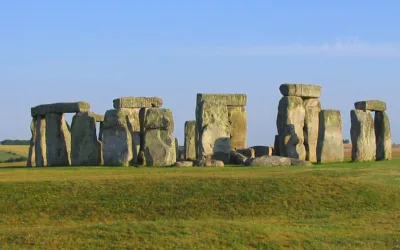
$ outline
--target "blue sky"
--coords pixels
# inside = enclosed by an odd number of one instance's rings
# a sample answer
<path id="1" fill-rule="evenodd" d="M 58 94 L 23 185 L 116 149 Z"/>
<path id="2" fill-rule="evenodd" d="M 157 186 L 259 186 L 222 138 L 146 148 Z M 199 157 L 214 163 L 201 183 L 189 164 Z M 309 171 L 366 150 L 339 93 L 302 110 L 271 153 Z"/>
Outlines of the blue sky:
<path id="1" fill-rule="evenodd" d="M 399 99 L 400 85 L 400 35 L 398 31 L 400 2 L 396 1 L 274 1 L 203 0 L 199 1 L 171 0 L 167 1 L 73 1 L 12 0 L 0 2 L 0 81 L 2 88 L 0 103 L 0 139 L 29 139 L 30 107 L 45 103 L 86 100 L 90 102 L 93 111 L 100 113 L 112 108 L 112 99 L 124 96 L 160 96 L 164 101 L 164 107 L 172 109 L 175 121 L 175 135 L 182 145 L 184 121 L 194 119 L 196 93 L 246 93 L 248 97 L 248 145 L 273 145 L 277 107 L 280 98 L 279 85 L 288 82 L 317 84 L 323 87 L 321 98 L 323 109 L 339 109 L 342 113 L 344 138 L 350 138 L 350 112 L 355 101 L 370 99 L 380 99 L 387 102 L 394 142 L 400 143 L 400 134 L 396 129 L 400 124 L 400 118 L 396 116 L 400 109 Z"/>

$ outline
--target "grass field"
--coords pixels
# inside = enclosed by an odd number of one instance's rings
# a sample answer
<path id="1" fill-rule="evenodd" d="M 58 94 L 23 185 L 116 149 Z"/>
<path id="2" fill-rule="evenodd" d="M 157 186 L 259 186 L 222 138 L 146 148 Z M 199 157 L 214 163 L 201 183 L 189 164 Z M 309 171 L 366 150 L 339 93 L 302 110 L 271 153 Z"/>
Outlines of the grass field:
<path id="1" fill-rule="evenodd" d="M 317 165 L 310 167 L 294 167 L 272 168 L 263 167 L 187 168 L 82 167 L 42 168 L 0 168 L 0 249 L 50 249 L 126 248 L 243 249 L 400 249 L 400 159 L 389 162 L 352 163 Z"/>

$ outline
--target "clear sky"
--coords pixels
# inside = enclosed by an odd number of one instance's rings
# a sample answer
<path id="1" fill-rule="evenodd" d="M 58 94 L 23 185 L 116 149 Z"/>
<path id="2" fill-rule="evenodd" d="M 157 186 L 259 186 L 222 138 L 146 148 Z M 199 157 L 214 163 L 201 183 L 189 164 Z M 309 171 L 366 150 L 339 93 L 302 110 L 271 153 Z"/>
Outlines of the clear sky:
<path id="1" fill-rule="evenodd" d="M 1 86 L 0 109 L 0 139 L 30 139 L 30 107 L 45 103 L 86 100 L 91 103 L 92 111 L 103 113 L 112 107 L 112 99 L 124 96 L 158 96 L 164 100 L 164 107 L 172 109 L 175 121 L 175 135 L 182 145 L 184 121 L 194 119 L 196 93 L 246 93 L 248 97 L 248 145 L 273 145 L 277 107 L 280 98 L 279 85 L 287 82 L 317 84 L 323 86 L 322 105 L 324 109 L 338 109 L 342 112 L 344 138 L 350 138 L 350 112 L 355 101 L 370 99 L 379 99 L 387 102 L 394 142 L 400 143 L 399 125 L 400 94 L 400 1 L 339 1 L 196 0 L 142 1 L 70 0 L 66 1 L 42 0 L 13 0 L 0 2 L 0 82 Z"/>

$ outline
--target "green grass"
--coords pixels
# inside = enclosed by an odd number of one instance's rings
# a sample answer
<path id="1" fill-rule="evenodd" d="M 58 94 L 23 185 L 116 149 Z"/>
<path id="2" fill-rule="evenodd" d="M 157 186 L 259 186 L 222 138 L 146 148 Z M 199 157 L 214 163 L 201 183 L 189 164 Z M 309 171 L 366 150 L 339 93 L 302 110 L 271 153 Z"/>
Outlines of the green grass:
<path id="1" fill-rule="evenodd" d="M 12 153 L 13 152 L 1 151 L 0 152 L 0 162 L 8 160 L 8 159 L 18 157 L 17 155 Z"/>
<path id="2" fill-rule="evenodd" d="M 330 164 L 305 167 L 264 168 L 259 167 L 183 168 L 85 167 L 35 168 L 0 168 L 0 249 L 49 249 L 126 248 L 239 249 L 400 249 L 400 159 L 388 162 Z"/>

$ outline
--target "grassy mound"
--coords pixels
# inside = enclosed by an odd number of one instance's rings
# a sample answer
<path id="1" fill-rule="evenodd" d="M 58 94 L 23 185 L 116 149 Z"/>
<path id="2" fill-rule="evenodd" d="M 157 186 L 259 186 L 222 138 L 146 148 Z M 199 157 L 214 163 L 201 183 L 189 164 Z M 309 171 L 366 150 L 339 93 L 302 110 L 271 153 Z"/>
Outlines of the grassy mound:
<path id="1" fill-rule="evenodd" d="M 262 168 L 228 167 L 219 169 L 213 168 L 187 168 L 183 169 L 165 168 L 121 168 L 99 167 L 16 169 L 0 169 L 0 246 L 8 248 L 120 248 L 207 248 L 230 249 L 234 248 L 277 249 L 285 248 L 332 249 L 400 248 L 400 161 L 362 164 L 334 164 L 311 167 Z"/>

